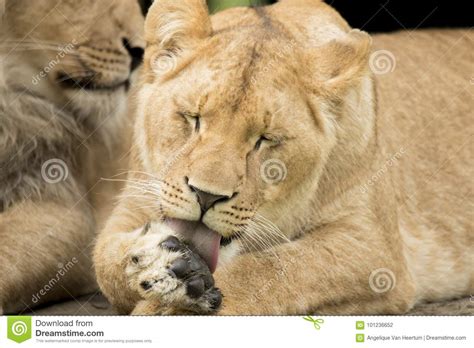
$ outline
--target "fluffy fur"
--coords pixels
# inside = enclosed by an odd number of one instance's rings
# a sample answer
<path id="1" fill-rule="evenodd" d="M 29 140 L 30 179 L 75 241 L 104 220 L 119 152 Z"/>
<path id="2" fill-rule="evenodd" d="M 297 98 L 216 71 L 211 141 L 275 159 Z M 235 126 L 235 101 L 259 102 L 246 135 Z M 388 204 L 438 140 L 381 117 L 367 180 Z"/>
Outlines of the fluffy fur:
<path id="1" fill-rule="evenodd" d="M 146 22 L 145 78 L 139 95 L 129 182 L 122 199 L 99 237 L 95 251 L 95 265 L 99 284 L 105 295 L 122 312 L 140 314 L 184 313 L 167 302 L 165 309 L 159 298 L 146 298 L 134 280 L 126 271 L 137 248 L 154 260 L 162 260 L 161 250 L 142 243 L 147 237 L 137 233 L 147 222 L 170 219 L 199 220 L 225 237 L 238 237 L 220 251 L 224 258 L 213 277 L 225 296 L 220 314 L 299 314 L 311 312 L 330 314 L 397 314 L 407 312 L 415 303 L 463 296 L 473 291 L 472 179 L 471 108 L 468 74 L 474 40 L 471 31 L 427 31 L 376 36 L 375 50 L 389 50 L 396 59 L 392 71 L 374 80 L 371 70 L 382 69 L 371 50 L 371 40 L 366 33 L 352 29 L 330 6 L 315 0 L 286 1 L 264 8 L 236 8 L 208 17 L 204 1 L 156 0 Z M 204 191 L 229 197 L 203 214 L 191 185 Z M 277 165 L 272 172 L 264 173 L 269 160 Z M 152 270 L 144 266 L 142 274 Z M 161 234 L 170 233 L 163 227 Z"/>
<path id="2" fill-rule="evenodd" d="M 14 0 L 6 2 L 6 12 L 1 23 L 0 56 L 2 64 L 0 74 L 0 242 L 0 312 L 16 312 L 50 301 L 81 294 L 96 288 L 92 267 L 90 252 L 95 233 L 110 210 L 111 198 L 119 185 L 100 182 L 100 177 L 109 177 L 117 173 L 126 139 L 123 128 L 126 124 L 126 97 L 132 73 L 143 50 L 143 18 L 137 2 L 125 0 L 117 0 L 112 3 L 92 0 L 72 1 L 41 1 Z M 72 262 L 73 266 L 64 271 L 64 266 Z"/>

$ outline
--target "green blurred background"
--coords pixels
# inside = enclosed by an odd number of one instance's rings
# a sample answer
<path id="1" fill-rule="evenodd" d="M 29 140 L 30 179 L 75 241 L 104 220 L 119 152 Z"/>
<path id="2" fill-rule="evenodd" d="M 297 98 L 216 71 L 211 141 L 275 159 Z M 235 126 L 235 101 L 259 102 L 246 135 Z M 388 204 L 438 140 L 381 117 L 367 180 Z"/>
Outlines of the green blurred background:
<path id="1" fill-rule="evenodd" d="M 275 0 L 207 0 L 211 14 L 216 12 L 230 7 L 239 6 L 263 5 L 275 2 Z M 144 15 L 147 11 L 152 4 L 153 0 L 138 0 L 142 8 Z M 175 1 L 181 1 L 177 0 Z"/>
<path id="2" fill-rule="evenodd" d="M 472 1 L 434 0 L 425 0 L 416 2 L 416 7 L 413 6 L 414 0 L 398 0 L 394 1 L 378 0 L 350 1 L 348 0 L 331 0 L 326 2 L 338 10 L 341 14 L 349 23 L 354 28 L 362 28 L 369 32 L 384 32 L 402 29 L 412 28 L 441 27 L 464 27 L 471 28 L 473 24 L 472 10 L 468 7 L 470 3 L 472 7 Z M 275 2 L 275 0 L 207 0 L 212 13 L 233 6 L 263 5 Z M 153 0 L 138 0 L 142 7 L 145 14 L 153 1 Z"/>
<path id="3" fill-rule="evenodd" d="M 212 13 L 231 7 L 238 6 L 263 5 L 266 4 L 273 2 L 274 1 L 268 0 L 208 0 L 208 4 L 211 12 Z"/>

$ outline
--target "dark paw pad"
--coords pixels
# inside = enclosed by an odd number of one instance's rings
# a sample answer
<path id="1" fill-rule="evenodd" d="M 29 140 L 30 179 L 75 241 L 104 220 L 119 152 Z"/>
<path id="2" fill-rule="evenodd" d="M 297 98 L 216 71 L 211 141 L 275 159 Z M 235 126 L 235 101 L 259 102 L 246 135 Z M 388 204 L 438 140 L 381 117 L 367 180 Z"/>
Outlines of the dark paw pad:
<path id="1" fill-rule="evenodd" d="M 206 289 L 205 288 L 204 280 L 200 276 L 196 276 L 191 279 L 189 279 L 186 283 L 188 296 L 195 299 L 201 297 L 204 293 Z"/>
<path id="2" fill-rule="evenodd" d="M 191 269 L 189 263 L 186 259 L 182 258 L 178 258 L 170 267 L 169 270 L 174 273 L 176 277 L 181 279 L 184 278 L 190 273 Z"/>
<path id="3" fill-rule="evenodd" d="M 220 291 L 214 287 L 215 283 L 212 275 L 207 265 L 203 259 L 188 246 L 175 237 L 171 236 L 161 243 L 161 247 L 174 251 L 180 251 L 183 255 L 177 259 L 167 268 L 170 275 L 182 281 L 186 291 L 186 295 L 191 301 L 197 309 L 207 312 L 217 310 L 222 302 L 222 297 Z"/>
<path id="4" fill-rule="evenodd" d="M 183 243 L 177 238 L 173 236 L 171 236 L 169 237 L 161 243 L 161 246 L 169 250 L 174 251 L 179 251 L 183 249 L 185 247 Z"/>

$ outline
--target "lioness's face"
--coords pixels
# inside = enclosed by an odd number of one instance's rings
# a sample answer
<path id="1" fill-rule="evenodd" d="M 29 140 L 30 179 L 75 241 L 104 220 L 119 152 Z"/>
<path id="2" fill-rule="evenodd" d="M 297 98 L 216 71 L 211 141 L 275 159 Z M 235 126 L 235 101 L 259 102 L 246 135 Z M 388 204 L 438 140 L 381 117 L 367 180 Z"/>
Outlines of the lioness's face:
<path id="1" fill-rule="evenodd" d="M 342 23 L 323 12 L 321 22 L 327 21 L 330 30 L 324 31 L 329 38 L 318 36 L 309 45 L 304 37 L 295 38 L 278 20 L 289 12 L 285 4 L 259 9 L 235 9 L 209 20 L 203 1 L 195 2 L 189 0 L 182 6 L 167 0 L 160 0 L 152 6 L 146 25 L 145 82 L 141 89 L 135 135 L 137 171 L 149 173 L 144 179 L 158 178 L 159 196 L 151 205 L 156 204 L 161 214 L 177 232 L 193 228 L 192 242 L 205 240 L 201 255 L 206 255 L 212 270 L 215 265 L 215 240 L 225 244 L 235 239 L 244 240 L 251 246 L 265 247 L 297 234 L 295 220 L 313 215 L 318 186 L 330 154 L 337 142 L 338 124 L 344 124 L 343 113 L 365 103 L 364 97 L 348 92 L 356 89 L 359 74 L 363 77 L 369 44 L 368 36 L 358 31 L 352 32 Z M 343 99 L 347 96 L 356 103 L 348 107 Z M 335 32 L 343 38 L 339 41 L 332 40 Z M 305 7 L 292 7 L 293 11 L 305 11 Z"/>
<path id="2" fill-rule="evenodd" d="M 301 202 L 295 199 L 303 190 L 314 191 L 314 183 L 326 153 L 325 122 L 318 113 L 317 106 L 309 103 L 303 90 L 298 89 L 298 63 L 296 43 L 284 36 L 265 40 L 259 34 L 255 37 L 254 27 L 250 29 L 216 35 L 208 41 L 182 66 L 171 59 L 151 62 L 151 73 L 160 74 L 167 64 L 176 70 L 167 79 L 150 83 L 143 88 L 141 99 L 143 117 L 137 128 L 146 170 L 157 175 L 163 182 L 161 193 L 160 208 L 166 217 L 185 220 L 199 220 L 225 237 L 234 236 L 256 223 L 255 219 L 276 220 L 281 211 L 297 211 Z"/>
<path id="3" fill-rule="evenodd" d="M 143 37 L 143 28 L 144 20 L 137 0 L 119 0 L 107 1 L 85 0 L 49 0 L 41 1 L 13 0 L 7 2 L 6 16 L 8 32 L 7 43 L 11 48 L 9 53 L 17 66 L 21 63 L 27 63 L 28 75 L 24 77 L 23 86 L 43 94 L 65 107 L 85 116 L 107 109 L 112 112 L 114 105 L 122 104 L 130 82 L 131 74 L 141 61 L 144 46 Z M 21 64 L 23 70 L 26 64 Z"/>

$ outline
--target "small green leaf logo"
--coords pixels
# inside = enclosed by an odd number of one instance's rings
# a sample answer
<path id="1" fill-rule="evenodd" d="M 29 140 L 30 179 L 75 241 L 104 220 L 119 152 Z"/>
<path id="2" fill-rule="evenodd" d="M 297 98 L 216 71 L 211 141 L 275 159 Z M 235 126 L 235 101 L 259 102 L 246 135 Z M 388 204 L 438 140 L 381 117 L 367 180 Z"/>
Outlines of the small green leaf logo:
<path id="1" fill-rule="evenodd" d="M 318 330 L 321 328 L 321 324 L 325 323 L 324 322 L 324 320 L 320 318 L 316 319 L 315 319 L 309 315 L 302 318 L 305 320 L 313 323 L 315 329 Z"/>
<path id="2" fill-rule="evenodd" d="M 8 325 L 7 338 L 18 343 L 21 343 L 27 340 L 31 339 L 32 334 L 31 333 L 31 316 L 14 316 L 12 317 L 8 317 L 7 320 Z"/>

